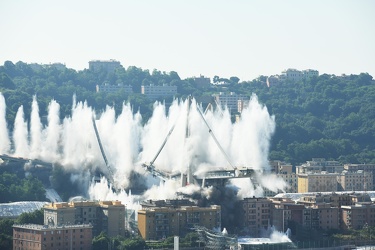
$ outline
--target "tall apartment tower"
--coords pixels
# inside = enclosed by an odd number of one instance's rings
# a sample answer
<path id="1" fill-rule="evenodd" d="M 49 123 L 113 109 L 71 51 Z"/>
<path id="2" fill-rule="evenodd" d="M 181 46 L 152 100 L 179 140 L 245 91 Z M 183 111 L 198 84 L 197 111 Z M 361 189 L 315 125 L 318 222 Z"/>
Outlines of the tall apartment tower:
<path id="1" fill-rule="evenodd" d="M 262 230 L 268 228 L 271 224 L 271 200 L 264 198 L 258 198 L 252 197 L 254 198 L 246 198 L 240 202 L 243 208 L 243 212 L 240 216 L 241 216 L 242 225 L 241 226 L 248 229 L 250 234 L 255 237 L 259 237 Z"/>

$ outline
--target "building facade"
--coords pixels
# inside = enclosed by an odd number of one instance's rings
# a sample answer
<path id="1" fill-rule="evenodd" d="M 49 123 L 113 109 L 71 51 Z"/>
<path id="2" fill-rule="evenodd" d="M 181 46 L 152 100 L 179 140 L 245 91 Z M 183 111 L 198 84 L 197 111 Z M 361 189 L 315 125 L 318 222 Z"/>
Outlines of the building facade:
<path id="1" fill-rule="evenodd" d="M 54 226 L 30 224 L 24 225 L 13 225 L 13 249 L 44 250 L 50 249 L 71 250 L 88 250 L 92 249 L 92 225 L 88 224 L 76 225 Z"/>
<path id="2" fill-rule="evenodd" d="M 305 163 L 301 165 L 296 167 L 296 173 L 298 174 L 315 173 L 319 173 L 323 171 L 325 171 L 329 173 L 340 173 L 344 170 L 344 166 L 339 163 L 340 162 L 334 161 L 327 161 L 323 158 L 313 158 L 312 161 L 308 161 Z"/>
<path id="3" fill-rule="evenodd" d="M 373 174 L 372 172 L 368 172 L 361 170 L 359 170 L 355 172 L 351 172 L 344 170 L 338 177 L 339 190 L 342 191 L 360 191 L 373 190 Z"/>
<path id="4" fill-rule="evenodd" d="M 118 84 L 113 85 L 108 83 L 104 83 L 101 85 L 96 85 L 96 92 L 114 93 L 120 91 L 124 91 L 124 92 L 129 94 L 133 93 L 132 86 L 128 85 Z"/>
<path id="5" fill-rule="evenodd" d="M 348 206 L 342 206 L 341 209 L 341 221 L 340 226 L 341 224 L 341 229 L 345 230 L 350 229 L 362 229 L 365 225 L 370 226 L 375 226 L 375 205 L 371 202 L 361 202 L 363 203 L 358 203 L 354 205 Z"/>
<path id="6" fill-rule="evenodd" d="M 177 93 L 177 86 L 161 85 L 142 85 L 141 88 L 141 93 L 147 97 L 149 99 L 154 100 L 152 99 L 163 98 L 172 97 L 176 95 Z"/>
<path id="7" fill-rule="evenodd" d="M 245 96 L 237 94 L 233 92 L 227 93 L 221 92 L 218 94 L 213 95 L 213 96 L 215 99 L 216 103 L 218 103 L 223 108 L 227 107 L 231 112 L 240 112 L 240 110 L 238 110 L 238 105 L 239 101 L 244 100 L 244 101 L 248 99 Z"/>
<path id="8" fill-rule="evenodd" d="M 335 173 L 329 173 L 322 171 L 324 172 L 318 173 L 298 174 L 298 193 L 317 192 L 334 192 L 338 190 L 337 176 L 338 178 L 339 174 Z"/>
<path id="9" fill-rule="evenodd" d="M 358 172 L 356 171 L 361 170 L 367 172 L 372 172 L 373 179 L 372 181 L 372 185 L 374 188 L 375 184 L 375 164 L 346 164 L 345 166 L 344 164 L 344 169 L 350 172 Z M 369 190 L 371 189 L 366 189 Z"/>
<path id="10" fill-rule="evenodd" d="M 251 236 L 255 237 L 259 237 L 262 231 L 268 228 L 271 224 L 271 200 L 264 198 L 258 198 L 255 197 L 251 198 L 246 198 L 241 201 L 241 205 L 243 209 L 243 213 L 240 215 L 241 226 L 247 229 Z"/>
<path id="11" fill-rule="evenodd" d="M 216 205 L 209 207 L 188 206 L 174 207 L 149 207 L 138 211 L 138 226 L 139 232 L 143 239 L 148 240 L 157 240 L 176 235 L 180 236 L 184 235 L 196 226 L 204 227 L 210 229 L 221 228 L 221 207 Z"/>
<path id="12" fill-rule="evenodd" d="M 93 235 L 96 236 L 103 231 L 110 237 L 119 235 L 121 236 L 125 236 L 125 206 L 119 201 L 101 201 L 97 202 L 91 201 L 81 201 L 77 202 L 72 202 L 50 203 L 44 207 L 44 225 L 59 226 L 73 224 L 85 224 L 90 223 L 93 227 Z"/>
<path id="13" fill-rule="evenodd" d="M 96 72 L 102 70 L 106 71 L 108 73 L 113 73 L 117 68 L 121 67 L 121 66 L 120 62 L 112 59 L 110 60 L 95 60 L 89 61 L 89 70 Z"/>
<path id="14" fill-rule="evenodd" d="M 277 230 L 285 233 L 287 229 L 291 227 L 290 222 L 292 221 L 302 225 L 302 213 L 305 207 L 301 204 L 297 204 L 289 198 L 268 198 L 272 201 L 271 208 L 271 223 L 275 228 Z"/>
<path id="15" fill-rule="evenodd" d="M 201 77 L 193 77 L 194 82 L 197 88 L 205 88 L 210 86 L 211 84 L 210 78 L 209 77 L 205 77 L 202 75 L 199 76 Z"/>

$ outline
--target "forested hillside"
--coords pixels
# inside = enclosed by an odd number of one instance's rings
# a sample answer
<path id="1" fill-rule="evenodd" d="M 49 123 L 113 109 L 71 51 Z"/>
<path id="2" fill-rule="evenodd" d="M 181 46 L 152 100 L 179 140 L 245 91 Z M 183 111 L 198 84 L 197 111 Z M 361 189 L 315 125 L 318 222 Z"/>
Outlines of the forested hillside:
<path id="1" fill-rule="evenodd" d="M 61 106 L 61 117 L 69 115 L 72 103 L 72 95 L 76 95 L 77 101 L 86 101 L 97 110 L 103 110 L 108 105 L 114 106 L 119 113 L 123 102 L 130 102 L 135 112 L 140 111 L 145 121 L 151 115 L 153 102 L 139 93 L 141 85 L 153 84 L 157 85 L 168 84 L 177 86 L 178 97 L 184 97 L 192 95 L 199 100 L 207 99 L 214 93 L 229 91 L 250 96 L 254 93 L 258 96 L 260 102 L 267 106 L 269 113 L 275 116 L 276 124 L 276 132 L 272 138 L 271 159 L 289 162 L 295 165 L 317 157 L 341 161 L 343 163 L 375 163 L 375 83 L 370 75 L 365 73 L 343 77 L 326 74 L 299 82 L 284 82 L 267 88 L 266 77 L 262 76 L 252 81 L 242 83 L 236 76 L 224 80 L 215 75 L 215 80 L 228 83 L 224 85 L 214 85 L 207 87 L 196 86 L 194 80 L 190 79 L 181 80 L 176 72 L 161 72 L 157 70 L 150 72 L 137 67 L 119 68 L 113 73 L 108 74 L 104 71 L 94 72 L 89 70 L 77 71 L 63 67 L 56 67 L 52 65 L 41 67 L 34 67 L 22 62 L 13 63 L 7 60 L 0 68 L 0 91 L 6 98 L 8 127 L 11 131 L 18 107 L 23 104 L 27 118 L 29 116 L 33 94 L 37 96 L 41 115 L 46 115 L 47 106 L 51 99 L 55 99 Z M 95 93 L 95 86 L 104 82 L 115 84 L 121 83 L 132 86 L 134 93 L 130 95 L 120 91 L 116 93 Z"/>

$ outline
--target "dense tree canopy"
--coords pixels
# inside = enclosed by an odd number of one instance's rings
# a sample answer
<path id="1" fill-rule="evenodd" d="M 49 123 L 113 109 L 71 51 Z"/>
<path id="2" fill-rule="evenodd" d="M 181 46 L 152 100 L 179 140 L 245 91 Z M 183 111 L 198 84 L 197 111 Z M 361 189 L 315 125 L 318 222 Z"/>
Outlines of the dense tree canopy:
<path id="1" fill-rule="evenodd" d="M 26 178 L 20 178 L 15 175 L 10 173 L 5 172 L 0 174 L 0 203 L 8 202 L 23 201 L 40 201 L 45 200 L 45 191 L 42 183 L 37 179 L 30 176 Z"/>
<path id="2" fill-rule="evenodd" d="M 233 76 L 228 79 L 215 76 L 213 81 L 223 85 L 212 85 L 208 87 L 201 87 L 196 85 L 193 79 L 181 80 L 177 73 L 172 71 L 168 73 L 155 70 L 151 72 L 132 66 L 126 69 L 121 67 L 110 73 L 103 71 L 92 71 L 87 69 L 80 71 L 52 65 L 31 65 L 21 62 L 14 63 L 7 61 L 0 68 L 0 90 L 6 98 L 8 126 L 11 130 L 15 115 L 19 106 L 23 105 L 27 116 L 30 112 L 32 95 L 37 94 L 41 115 L 46 115 L 49 101 L 54 98 L 61 106 L 61 113 L 63 117 L 70 114 L 72 102 L 72 96 L 76 95 L 77 101 L 86 101 L 98 111 L 105 109 L 107 105 L 114 106 L 117 113 L 121 112 L 123 102 L 129 102 L 132 106 L 134 112 L 141 112 L 145 122 L 152 112 L 153 101 L 140 94 L 141 85 L 146 84 L 162 85 L 167 84 L 177 86 L 178 97 L 184 98 L 188 95 L 192 95 L 198 100 L 205 100 L 215 93 L 228 91 L 243 95 L 250 96 L 254 93 L 258 96 L 260 102 L 267 106 L 270 114 L 275 116 L 276 124 L 276 130 L 271 143 L 270 159 L 284 160 L 293 164 L 298 164 L 315 157 L 339 160 L 345 163 L 375 163 L 375 90 L 375 83 L 370 75 L 366 73 L 341 77 L 327 74 L 295 82 L 287 81 L 267 87 L 265 75 L 251 81 L 243 82 L 237 77 Z M 118 84 L 131 85 L 135 94 L 130 95 L 123 92 L 111 93 L 95 92 L 95 86 L 104 82 L 111 84 Z"/>

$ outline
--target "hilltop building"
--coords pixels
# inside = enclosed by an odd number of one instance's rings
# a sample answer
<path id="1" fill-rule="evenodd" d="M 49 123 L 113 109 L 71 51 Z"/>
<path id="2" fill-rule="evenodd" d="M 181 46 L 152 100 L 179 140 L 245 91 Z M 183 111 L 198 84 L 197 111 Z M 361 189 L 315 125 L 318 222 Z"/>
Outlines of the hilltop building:
<path id="1" fill-rule="evenodd" d="M 92 225 L 88 224 L 75 225 L 55 226 L 29 224 L 25 225 L 13 225 L 13 249 L 47 250 L 48 249 L 73 249 L 92 250 Z"/>
<path id="2" fill-rule="evenodd" d="M 107 235 L 111 237 L 116 235 L 125 236 L 125 206 L 119 201 L 101 201 L 97 202 L 91 201 L 74 201 L 70 202 L 50 203 L 44 207 L 44 225 L 59 226 L 74 224 L 85 224 L 90 223 L 93 227 L 93 235 L 96 236 L 103 231 L 107 233 Z"/>
<path id="3" fill-rule="evenodd" d="M 123 91 L 126 93 L 131 94 L 133 93 L 132 86 L 128 85 L 118 84 L 113 85 L 108 83 L 109 82 L 106 82 L 101 85 L 96 85 L 96 92 L 101 92 L 112 93 L 117 92 L 122 90 Z"/>
<path id="4" fill-rule="evenodd" d="M 121 67 L 121 66 L 120 62 L 112 59 L 108 60 L 95 60 L 89 61 L 89 70 L 96 72 L 103 70 L 107 72 L 108 73 L 113 73 L 117 68 Z"/>
<path id="5" fill-rule="evenodd" d="M 239 101 L 246 101 L 248 98 L 242 95 L 237 94 L 233 92 L 227 93 L 221 92 L 218 94 L 213 95 L 213 96 L 215 99 L 216 103 L 218 103 L 223 108 L 225 108 L 226 105 L 230 111 L 233 112 L 241 112 L 246 104 L 245 102 L 240 104 L 240 108 L 242 109 L 239 109 Z"/>
<path id="6" fill-rule="evenodd" d="M 141 88 L 141 93 L 147 97 L 147 98 L 152 100 L 160 98 L 164 98 L 171 97 L 175 96 L 177 93 L 177 86 L 161 85 L 142 85 Z"/>
<path id="7" fill-rule="evenodd" d="M 299 71 L 301 70 L 290 68 L 288 69 L 283 71 L 281 75 L 272 75 L 267 78 L 267 85 L 268 87 L 273 86 L 286 81 L 291 81 L 295 82 L 314 77 L 315 76 L 319 76 L 319 72 L 316 70 L 310 69 Z"/>
<path id="8" fill-rule="evenodd" d="M 194 82 L 197 88 L 205 88 L 210 86 L 211 84 L 210 78 L 208 77 L 206 77 L 202 75 L 199 76 L 201 77 L 193 77 Z"/>

